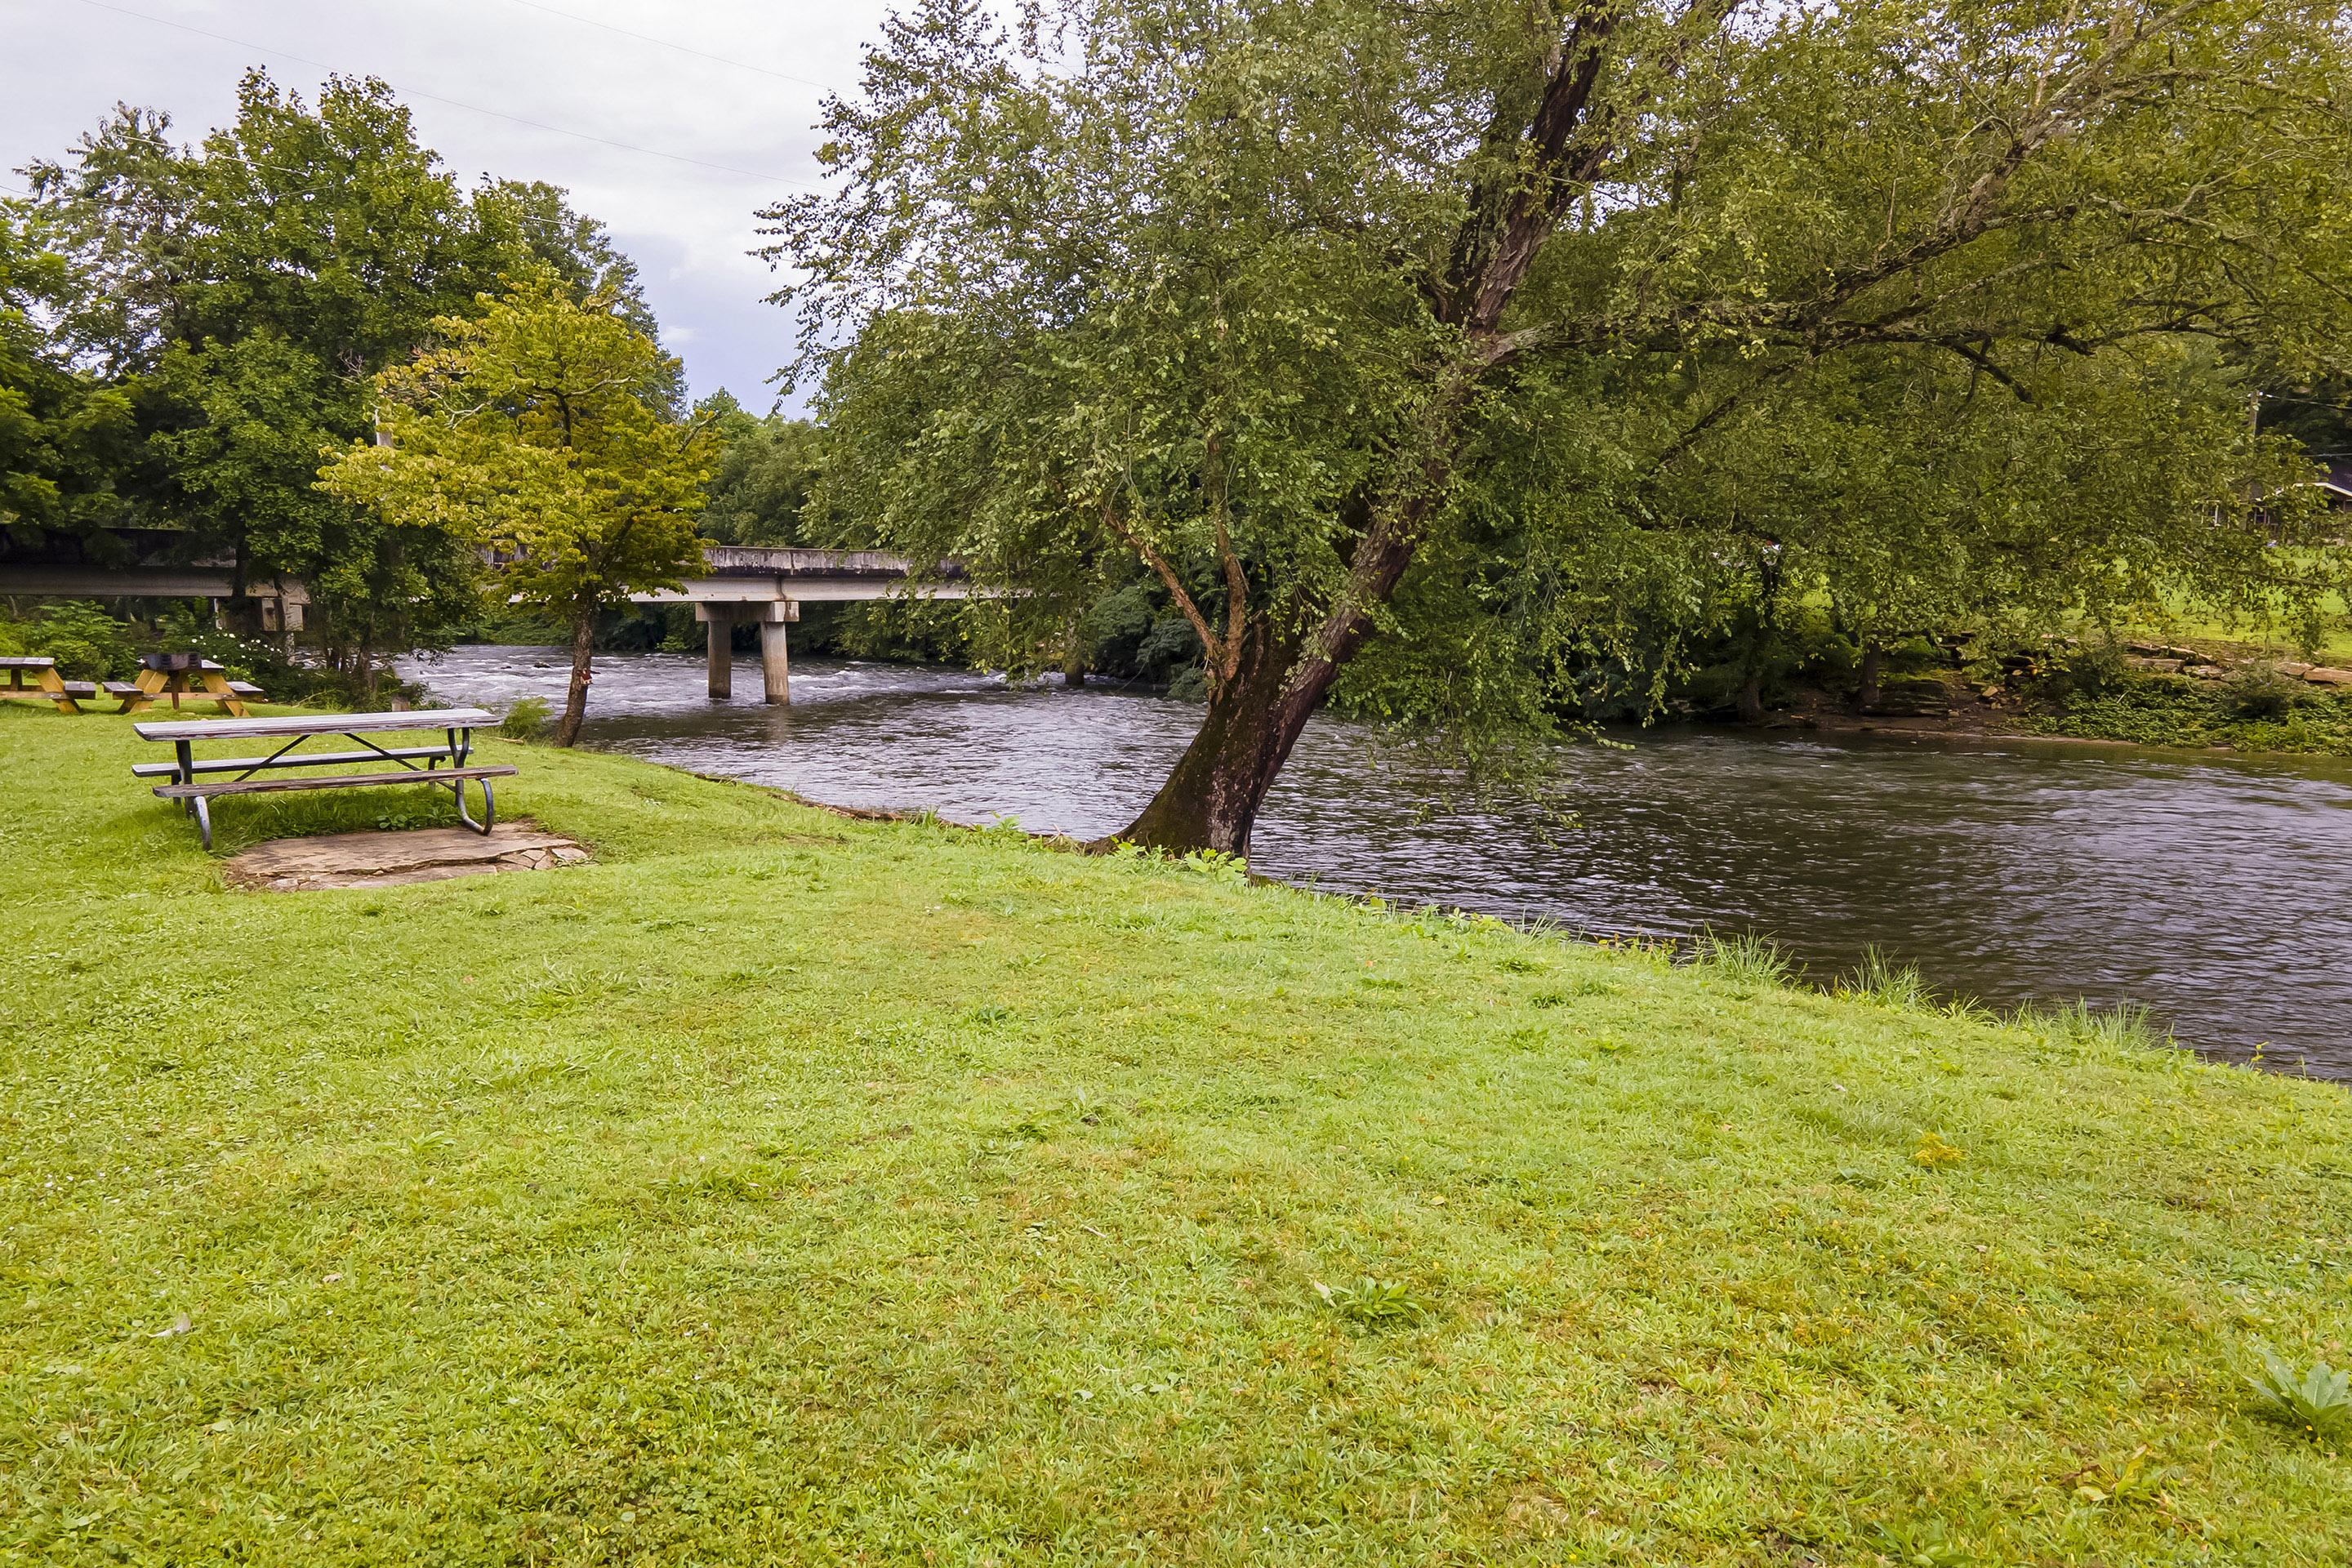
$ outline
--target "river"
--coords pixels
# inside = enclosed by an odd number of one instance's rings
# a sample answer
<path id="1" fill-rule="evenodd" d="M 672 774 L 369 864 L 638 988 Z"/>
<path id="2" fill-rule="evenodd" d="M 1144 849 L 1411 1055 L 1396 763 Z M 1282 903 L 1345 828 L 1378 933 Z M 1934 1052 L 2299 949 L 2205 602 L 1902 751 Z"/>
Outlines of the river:
<path id="1" fill-rule="evenodd" d="M 2341 759 L 2247 758 L 2033 742 L 1743 733 L 1671 728 L 1622 735 L 1627 746 L 1564 748 L 1558 802 L 1431 810 L 1444 776 L 1376 751 L 1353 725 L 1320 720 L 1306 734 L 1259 820 L 1251 864 L 1277 878 L 1556 923 L 1591 935 L 1750 931 L 1773 938 L 1819 977 L 1850 968 L 1872 947 L 1918 969 L 1933 987 L 1999 1006 L 2075 1000 L 2147 1005 L 2185 1045 L 2289 1071 L 2352 1079 L 2352 763 Z M 929 809 L 950 819 L 1095 837 L 1121 826 L 1148 797 L 1200 720 L 1199 707 L 1145 691 L 1014 685 L 981 673 L 855 661 L 795 661 L 791 708 L 765 706 L 756 660 L 739 662 L 729 703 L 707 699 L 701 655 L 600 656 L 584 742 L 847 805 Z M 441 699 L 500 708 L 527 695 L 561 706 L 566 667 L 556 648 L 468 647 L 403 668 Z"/>

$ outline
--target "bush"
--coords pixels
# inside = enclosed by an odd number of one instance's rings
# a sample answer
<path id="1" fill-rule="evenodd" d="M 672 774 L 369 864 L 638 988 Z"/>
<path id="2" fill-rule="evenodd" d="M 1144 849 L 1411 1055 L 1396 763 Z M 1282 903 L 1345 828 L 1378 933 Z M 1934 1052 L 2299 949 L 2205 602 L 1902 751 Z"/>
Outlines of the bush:
<path id="1" fill-rule="evenodd" d="M 544 699 L 527 697 L 515 700 L 507 710 L 499 724 L 499 732 L 508 739 L 525 742 L 535 741 L 544 735 L 550 726 L 550 705 Z"/>
<path id="2" fill-rule="evenodd" d="M 2073 654 L 2056 680 L 2060 695 L 2095 700 L 2118 693 L 2131 682 L 2133 676 L 2121 650 L 2110 642 L 2086 644 Z"/>
<path id="3" fill-rule="evenodd" d="M 47 605 L 29 620 L 9 623 L 5 629 L 6 642 L 21 654 L 54 658 L 61 675 L 70 679 L 102 680 L 128 676 L 136 667 L 137 656 L 130 628 L 108 615 L 99 605 L 86 601 L 66 601 Z"/>
<path id="4" fill-rule="evenodd" d="M 2305 693 L 2303 684 L 2266 661 L 2245 666 L 2229 678 L 2223 689 L 2228 709 L 2242 718 L 2252 720 L 2278 720 L 2285 718 Z"/>

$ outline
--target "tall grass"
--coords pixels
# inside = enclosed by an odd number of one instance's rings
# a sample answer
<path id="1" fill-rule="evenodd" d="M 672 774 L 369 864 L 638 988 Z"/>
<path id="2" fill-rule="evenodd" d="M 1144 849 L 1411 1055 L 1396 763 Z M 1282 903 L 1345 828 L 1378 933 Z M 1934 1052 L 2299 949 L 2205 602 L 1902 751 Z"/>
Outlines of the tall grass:
<path id="1" fill-rule="evenodd" d="M 2155 1022 L 2149 1008 L 2131 1004 L 2100 1007 L 2080 998 L 2070 1005 L 2021 1007 L 2013 1018 L 2020 1027 L 2038 1030 L 2053 1037 L 2119 1051 L 2179 1048 L 2171 1034 Z"/>
<path id="2" fill-rule="evenodd" d="M 1795 977 L 1795 965 L 1777 942 L 1748 931 L 1724 938 L 1710 930 L 1703 933 L 1695 948 L 1693 962 L 1736 984 L 1769 987 L 1790 984 Z"/>
<path id="3" fill-rule="evenodd" d="M 1865 949 L 1863 960 L 1855 969 L 1833 984 L 1832 993 L 1840 998 L 1867 1002 L 1885 1007 L 1902 1010 L 1926 1009 L 1933 1006 L 1933 995 L 1915 965 L 1897 965 L 1874 945 Z"/>

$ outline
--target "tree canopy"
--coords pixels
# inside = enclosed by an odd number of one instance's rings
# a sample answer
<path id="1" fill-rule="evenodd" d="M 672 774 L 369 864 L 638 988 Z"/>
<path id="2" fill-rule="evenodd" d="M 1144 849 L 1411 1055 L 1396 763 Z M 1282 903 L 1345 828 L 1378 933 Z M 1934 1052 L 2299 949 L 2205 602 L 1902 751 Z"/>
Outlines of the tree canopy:
<path id="1" fill-rule="evenodd" d="M 1005 657 L 1045 647 L 1116 557 L 1142 561 L 1182 609 L 1202 647 L 1212 698 L 1201 733 L 1127 837 L 1237 850 L 1305 719 L 1336 691 L 1397 715 L 1467 724 L 1544 723 L 1596 655 L 1637 663 L 1737 597 L 1764 562 L 1781 587 L 1822 588 L 1865 621 L 1897 624 L 1927 605 L 2099 612 L 2180 587 L 2273 608 L 2318 592 L 2236 521 L 2291 456 L 2246 436 L 2248 375 L 2321 375 L 2344 362 L 2345 10 L 2299 0 L 2061 6 L 2011 0 L 1756 7 L 1733 0 L 1571 0 L 1397 6 L 1369 0 L 1037 0 L 1007 33 L 973 0 L 926 0 L 869 57 L 863 93 L 829 106 L 833 191 L 772 208 L 775 256 L 805 271 L 788 291 L 832 435 L 824 489 L 922 559 L 953 553 L 1028 592 L 1000 616 Z"/>
<path id="2" fill-rule="evenodd" d="M 0 209 L 0 528 L 37 537 L 52 530 L 82 535 L 122 519 L 129 508 L 121 483 L 136 463 L 137 425 L 131 400 L 123 392 L 77 374 L 50 357 L 46 331 L 35 316 L 60 293 L 65 269 L 61 258 L 37 248 L 14 216 Z"/>
<path id="3" fill-rule="evenodd" d="M 840 527 L 838 520 L 818 519 L 809 513 L 822 464 L 824 431 L 814 423 L 772 412 L 763 416 L 752 416 L 723 391 L 698 405 L 698 412 L 711 421 L 719 448 L 701 527 L 707 537 L 730 544 L 789 546 L 813 543 Z"/>
<path id="4" fill-rule="evenodd" d="M 319 451 L 371 431 L 372 377 L 419 350 L 439 320 L 462 312 L 509 272 L 541 268 L 577 298 L 597 297 L 648 333 L 654 325 L 629 261 L 551 185 L 490 180 L 467 193 L 417 141 L 409 113 L 382 80 L 331 77 L 312 103 L 254 69 L 239 82 L 237 116 L 189 147 L 174 143 L 168 116 L 123 105 L 63 160 L 32 164 L 26 232 L 47 261 L 44 364 L 67 384 L 108 388 L 97 405 L 143 448 L 118 505 L 68 512 L 86 529 L 127 520 L 178 531 L 184 557 L 229 561 L 240 584 L 283 574 L 305 580 L 329 657 L 362 686 L 373 683 L 381 654 L 443 641 L 473 610 L 468 565 L 443 532 L 413 532 L 316 488 Z"/>

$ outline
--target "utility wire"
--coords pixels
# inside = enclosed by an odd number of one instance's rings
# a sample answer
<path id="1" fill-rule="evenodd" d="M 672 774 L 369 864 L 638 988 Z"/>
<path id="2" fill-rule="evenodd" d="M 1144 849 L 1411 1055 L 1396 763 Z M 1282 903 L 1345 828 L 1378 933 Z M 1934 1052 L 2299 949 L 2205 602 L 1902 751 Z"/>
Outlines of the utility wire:
<path id="1" fill-rule="evenodd" d="M 510 0 L 513 4 L 564 19 L 695 57 L 826 91 L 837 90 L 833 85 L 710 52 L 632 30 L 530 0 Z"/>
<path id="2" fill-rule="evenodd" d="M 814 183 L 656 150 L 529 119 L 410 88 L 404 95 L 499 119 L 538 130 L 681 163 L 769 182 L 821 189 Z M 275 49 L 186 24 L 95 0 L 80 0 L 86 5 L 286 59 L 335 74 L 345 74 L 333 65 L 287 51 Z"/>
<path id="3" fill-rule="evenodd" d="M 2287 395 L 2265 392 L 2261 392 L 2254 395 L 2258 399 L 2267 402 L 2289 403 L 2342 412 L 2352 412 L 2352 404 L 2336 403 Z"/>

